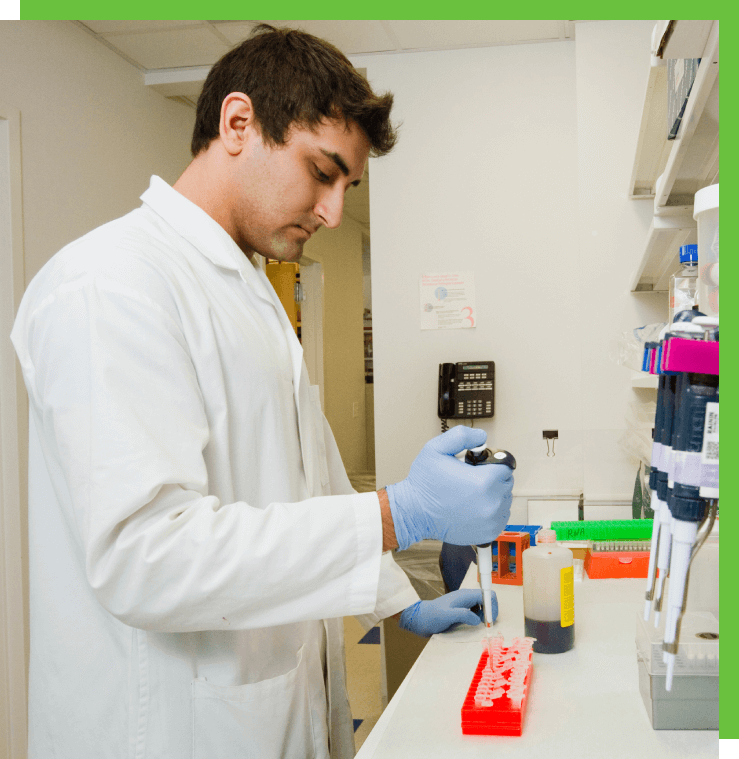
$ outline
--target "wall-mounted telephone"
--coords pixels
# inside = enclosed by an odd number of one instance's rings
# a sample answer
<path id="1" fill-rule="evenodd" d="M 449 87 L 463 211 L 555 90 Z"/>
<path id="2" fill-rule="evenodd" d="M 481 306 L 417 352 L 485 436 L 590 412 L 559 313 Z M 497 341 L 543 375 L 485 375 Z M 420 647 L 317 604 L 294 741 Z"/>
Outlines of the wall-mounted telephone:
<path id="1" fill-rule="evenodd" d="M 495 365 L 493 361 L 477 361 L 479 362 L 445 363 L 439 365 L 438 416 L 442 419 L 477 418 L 488 418 L 494 416 Z"/>

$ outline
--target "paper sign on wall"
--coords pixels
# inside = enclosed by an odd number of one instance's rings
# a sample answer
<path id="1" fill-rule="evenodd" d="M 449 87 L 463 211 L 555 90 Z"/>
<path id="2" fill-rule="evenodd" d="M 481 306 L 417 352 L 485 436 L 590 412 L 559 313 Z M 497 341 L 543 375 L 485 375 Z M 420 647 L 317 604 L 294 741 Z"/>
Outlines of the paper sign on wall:
<path id="1" fill-rule="evenodd" d="M 460 329 L 476 327 L 474 276 L 473 272 L 459 272 L 457 273 L 439 273 L 421 274 L 420 282 L 421 329 Z"/>

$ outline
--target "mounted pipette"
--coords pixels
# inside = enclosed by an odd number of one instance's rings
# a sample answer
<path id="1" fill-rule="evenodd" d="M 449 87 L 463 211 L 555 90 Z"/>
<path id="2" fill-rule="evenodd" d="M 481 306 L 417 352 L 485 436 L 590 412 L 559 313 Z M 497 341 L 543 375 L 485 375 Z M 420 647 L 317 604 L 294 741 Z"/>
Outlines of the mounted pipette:
<path id="1" fill-rule="evenodd" d="M 664 403 L 665 389 L 668 379 L 666 375 L 659 373 L 658 390 L 655 421 L 653 435 L 653 446 L 649 481 L 649 485 L 652 495 L 653 523 L 645 599 L 644 620 L 649 621 L 652 601 L 654 600 L 657 569 L 657 557 L 661 527 L 660 516 L 663 505 L 667 506 L 660 499 L 658 493 L 658 480 L 660 470 L 664 468 L 662 461 L 662 439 L 665 408 Z M 651 364 L 648 359 L 652 343 L 649 343 L 645 352 L 643 366 L 647 372 Z M 660 333 L 660 340 L 664 337 L 667 327 Z"/>
<path id="2" fill-rule="evenodd" d="M 711 531 L 717 514 L 719 493 L 718 460 L 719 379 L 718 374 L 718 318 L 700 316 L 693 321 L 691 330 L 682 330 L 668 348 L 665 365 L 667 369 L 682 371 L 674 443 L 673 492 L 670 505 L 673 523 L 672 559 L 670 565 L 670 586 L 663 649 L 667 670 L 665 688 L 671 691 L 676 657 L 679 645 L 680 626 L 687 598 L 690 565 Z M 703 338 L 697 345 L 695 339 L 697 329 Z"/>

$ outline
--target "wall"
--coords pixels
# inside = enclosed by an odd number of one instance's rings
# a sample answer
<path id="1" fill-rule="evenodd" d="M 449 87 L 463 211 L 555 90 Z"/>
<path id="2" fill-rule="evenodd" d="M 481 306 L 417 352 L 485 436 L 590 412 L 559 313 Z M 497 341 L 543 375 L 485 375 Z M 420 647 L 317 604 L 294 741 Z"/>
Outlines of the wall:
<path id="1" fill-rule="evenodd" d="M 582 312 L 582 409 L 584 429 L 583 466 L 585 493 L 596 496 L 632 492 L 637 465 L 617 444 L 625 428 L 624 418 L 628 404 L 657 398 L 653 391 L 631 389 L 628 370 L 615 366 L 608 356 L 608 341 L 622 332 L 646 324 L 667 321 L 667 299 L 664 293 L 630 293 L 630 279 L 640 260 L 653 213 L 651 200 L 628 200 L 627 190 L 633 166 L 649 68 L 649 49 L 654 21 L 612 21 L 578 23 L 576 48 L 578 140 L 579 238 L 580 263 L 578 281 Z"/>
<path id="2" fill-rule="evenodd" d="M 105 222 L 122 215 L 139 205 L 139 198 L 154 173 L 172 184 L 190 161 L 189 146 L 195 111 L 143 87 L 143 74 L 70 22 L 17 21 L 0 23 L 1 102 L 21 111 L 23 150 L 23 192 L 25 248 L 25 278 L 28 283 L 49 258 L 64 245 Z M 327 413 L 348 468 L 366 469 L 362 340 L 362 292 L 361 227 L 347 217 L 338 232 L 317 234 L 309 246 L 318 261 L 326 259 L 326 367 Z M 352 418 L 352 402 L 359 403 L 358 417 Z"/>
<path id="3" fill-rule="evenodd" d="M 363 330 L 362 226 L 345 215 L 340 227 L 334 231 L 322 227 L 305 246 L 305 256 L 322 264 L 324 279 L 323 351 L 324 359 L 324 411 L 334 434 L 347 472 L 358 472 L 367 470 Z M 353 417 L 353 406 L 356 402 L 357 415 Z"/>
<path id="4" fill-rule="evenodd" d="M 142 74 L 69 21 L 0 21 L 0 117 L 19 111 L 22 189 L 17 206 L 22 202 L 23 276 L 26 285 L 58 249 L 95 227 L 135 208 L 153 173 L 173 183 L 189 162 L 189 143 L 195 111 L 145 89 Z M 27 405 L 24 393 L 18 405 L 18 448 L 23 489 L 21 497 L 22 551 L 26 556 Z M 28 654 L 27 600 L 25 604 L 26 662 Z M 28 577 L 24 566 L 23 593 L 27 599 Z M 10 250 L 3 249 L 1 255 L 10 256 Z M 8 341 L 2 349 L 12 350 Z"/>
<path id="5" fill-rule="evenodd" d="M 661 296 L 631 296 L 628 280 L 648 228 L 650 210 L 626 198 L 648 70 L 651 22 L 594 22 L 577 26 L 578 41 L 404 55 L 355 56 L 352 63 L 365 67 L 375 90 L 395 92 L 395 118 L 402 122 L 400 143 L 391 155 L 371 162 L 371 209 L 376 451 L 378 483 L 403 478 L 420 447 L 440 430 L 436 410 L 438 362 L 493 359 L 496 364 L 496 414 L 493 420 L 476 423 L 487 431 L 490 444 L 512 450 L 517 459 L 516 497 L 584 494 L 589 500 L 630 499 L 636 468 L 616 443 L 625 428 L 626 404 L 634 398 L 629 372 L 608 360 L 608 343 L 623 330 L 662 319 Z M 475 273 L 477 328 L 469 330 L 420 331 L 418 277 L 423 273 L 463 270 Z M 543 429 L 559 429 L 555 457 L 547 457 Z"/>
<path id="6" fill-rule="evenodd" d="M 395 118 L 402 122 L 400 141 L 393 154 L 373 162 L 370 169 L 376 452 L 378 483 L 400 480 L 423 443 L 440 431 L 436 410 L 438 363 L 494 359 L 496 366 L 496 417 L 478 424 L 487 430 L 490 443 L 513 450 L 519 462 L 518 489 L 568 492 L 580 487 L 580 458 L 565 430 L 579 428 L 579 342 L 560 325 L 578 323 L 579 303 L 570 283 L 577 259 L 575 44 L 561 43 L 366 58 L 363 64 L 374 87 L 395 92 Z M 419 277 L 422 273 L 469 270 L 475 275 L 477 326 L 471 330 L 420 331 Z M 563 445 L 555 459 L 546 460 L 540 430 L 559 427 Z"/>
<path id="7" fill-rule="evenodd" d="M 27 283 L 59 248 L 97 226 L 137 207 L 153 173 L 172 184 L 189 162 L 189 145 L 195 111 L 143 87 L 143 74 L 71 22 L 49 21 L 0 21 L 0 70 L 2 74 L 2 102 L 21 111 L 23 164 L 24 229 Z"/>

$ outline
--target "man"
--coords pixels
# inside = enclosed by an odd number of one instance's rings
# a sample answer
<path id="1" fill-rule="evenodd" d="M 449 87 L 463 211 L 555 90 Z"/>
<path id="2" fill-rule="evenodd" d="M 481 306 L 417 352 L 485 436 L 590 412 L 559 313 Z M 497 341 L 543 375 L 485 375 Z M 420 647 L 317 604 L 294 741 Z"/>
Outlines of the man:
<path id="1" fill-rule="evenodd" d="M 389 118 L 392 96 L 375 96 L 339 50 L 305 33 L 262 27 L 225 57 L 210 72 L 198 104 L 191 163 L 173 188 L 154 176 L 140 208 L 69 245 L 52 258 L 27 289 L 12 336 L 24 374 L 31 407 L 29 517 L 31 605 L 31 658 L 29 700 L 29 757 L 204 759 L 353 756 L 353 737 L 344 680 L 341 616 L 356 614 L 366 627 L 397 613 L 406 628 L 425 636 L 477 618 L 470 610 L 480 593 L 450 594 L 434 602 L 421 602 L 389 551 L 428 537 L 461 544 L 491 541 L 508 521 L 512 479 L 506 467 L 466 467 L 453 454 L 484 442 L 484 432 L 459 427 L 425 445 L 404 481 L 373 494 L 354 493 L 304 367 L 300 345 L 254 254 L 297 262 L 307 239 L 321 226 L 339 226 L 345 190 L 360 181 L 369 153 L 385 154 L 396 140 Z"/>

